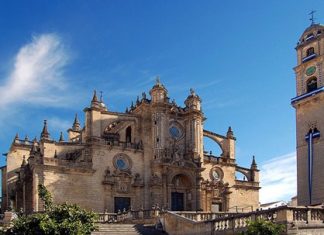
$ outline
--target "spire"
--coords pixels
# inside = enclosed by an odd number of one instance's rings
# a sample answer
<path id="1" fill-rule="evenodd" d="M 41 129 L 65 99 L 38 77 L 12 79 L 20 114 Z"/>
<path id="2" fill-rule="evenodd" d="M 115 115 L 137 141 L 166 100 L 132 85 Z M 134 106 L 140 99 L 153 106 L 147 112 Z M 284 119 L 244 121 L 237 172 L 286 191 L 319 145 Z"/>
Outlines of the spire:
<path id="1" fill-rule="evenodd" d="M 139 96 L 137 96 L 136 103 L 136 105 L 139 105 L 140 103 Z"/>
<path id="2" fill-rule="evenodd" d="M 251 169 L 257 169 L 257 165 L 255 160 L 255 156 L 253 154 L 253 157 L 251 165 Z"/>
<path id="3" fill-rule="evenodd" d="M 63 134 L 61 131 L 60 134 L 59 142 L 63 142 L 64 141 Z"/>
<path id="4" fill-rule="evenodd" d="M 73 131 L 79 131 L 80 129 L 80 125 L 77 114 L 76 112 L 75 117 L 72 128 Z"/>
<path id="5" fill-rule="evenodd" d="M 50 134 L 49 133 L 47 129 L 47 120 L 44 120 L 44 125 L 43 129 L 41 133 L 41 139 L 49 139 Z"/>
<path id="6" fill-rule="evenodd" d="M 19 143 L 19 136 L 17 132 L 13 141 L 15 143 Z"/>
<path id="7" fill-rule="evenodd" d="M 126 113 L 130 112 L 129 111 L 127 106 L 125 112 Z"/>
<path id="8" fill-rule="evenodd" d="M 97 93 L 96 95 L 96 90 L 94 90 L 93 99 L 92 97 L 92 102 L 98 102 Z"/>
<path id="9" fill-rule="evenodd" d="M 133 110 L 134 108 L 134 104 L 132 100 L 130 109 Z"/>
<path id="10" fill-rule="evenodd" d="M 227 138 L 234 138 L 234 134 L 230 125 L 228 128 L 227 134 Z"/>
<path id="11" fill-rule="evenodd" d="M 28 135 L 26 135 L 24 141 L 27 142 L 29 141 Z"/>

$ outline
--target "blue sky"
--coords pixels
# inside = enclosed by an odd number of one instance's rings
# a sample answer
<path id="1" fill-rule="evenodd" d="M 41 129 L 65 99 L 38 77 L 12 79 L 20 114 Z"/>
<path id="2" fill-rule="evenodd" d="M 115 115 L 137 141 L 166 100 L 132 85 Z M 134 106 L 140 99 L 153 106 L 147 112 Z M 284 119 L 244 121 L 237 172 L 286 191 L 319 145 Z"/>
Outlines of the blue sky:
<path id="1" fill-rule="evenodd" d="M 295 122 L 294 111 L 290 104 L 290 99 L 295 96 L 295 79 L 293 68 L 296 64 L 296 56 L 294 48 L 299 37 L 310 23 L 308 13 L 317 9 L 316 22 L 324 22 L 324 1 L 317 0 L 298 1 L 293 0 L 253 1 L 142 1 L 138 0 L 118 1 L 0 1 L 0 93 L 2 97 L 0 103 L 0 153 L 6 153 L 17 131 L 22 139 L 27 134 L 30 138 L 39 137 L 43 120 L 47 118 L 52 138 L 58 139 L 60 131 L 65 131 L 72 123 L 75 112 L 83 122 L 83 108 L 89 104 L 93 89 L 102 90 L 109 110 L 122 111 L 144 91 L 148 92 L 158 75 L 169 91 L 169 96 L 181 105 L 193 87 L 203 100 L 203 109 L 206 116 L 205 128 L 224 135 L 231 125 L 237 140 L 237 162 L 248 167 L 254 154 L 263 174 L 263 190 L 261 194 L 262 202 L 274 199 L 288 199 L 295 194 L 295 159 Z M 268 195 L 274 190 L 285 191 L 280 188 L 285 188 L 287 192 Z M 217 153 L 217 148 L 208 142 L 207 147 Z M 0 165 L 6 164 L 3 156 Z M 288 167 L 290 174 L 286 175 Z"/>

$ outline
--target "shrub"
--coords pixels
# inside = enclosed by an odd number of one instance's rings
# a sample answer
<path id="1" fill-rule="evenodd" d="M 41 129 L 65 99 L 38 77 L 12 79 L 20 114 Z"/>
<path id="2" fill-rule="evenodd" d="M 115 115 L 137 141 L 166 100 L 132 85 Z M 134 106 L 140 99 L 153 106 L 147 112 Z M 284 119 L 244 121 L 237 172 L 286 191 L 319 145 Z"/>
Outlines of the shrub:
<path id="1" fill-rule="evenodd" d="M 280 235 L 283 231 L 284 233 L 284 225 L 278 224 L 273 223 L 273 222 L 260 219 L 257 220 L 248 222 L 248 224 L 247 231 L 242 233 L 242 234 L 247 235 Z"/>
<path id="2" fill-rule="evenodd" d="M 81 208 L 77 205 L 71 205 L 66 203 L 58 205 L 53 204 L 52 196 L 48 191 L 45 186 L 39 185 L 38 189 L 39 197 L 43 200 L 45 205 L 45 209 L 44 213 L 39 213 L 35 214 L 27 215 L 20 214 L 17 219 L 14 220 L 12 228 L 8 230 L 6 234 L 40 235 L 44 234 L 63 235 L 61 234 L 82 235 L 89 234 L 96 229 L 95 224 L 96 217 L 95 213 L 87 211 Z"/>

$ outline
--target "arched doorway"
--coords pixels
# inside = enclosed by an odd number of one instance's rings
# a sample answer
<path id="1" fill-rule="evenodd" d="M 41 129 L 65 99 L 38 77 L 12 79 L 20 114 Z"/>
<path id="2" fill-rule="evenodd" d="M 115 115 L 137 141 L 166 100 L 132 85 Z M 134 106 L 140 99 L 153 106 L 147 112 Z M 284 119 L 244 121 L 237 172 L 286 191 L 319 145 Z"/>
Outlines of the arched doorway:
<path id="1" fill-rule="evenodd" d="M 192 209 L 193 195 L 192 189 L 193 190 L 192 184 L 190 178 L 186 175 L 182 174 L 178 174 L 173 177 L 171 183 L 172 184 L 171 189 L 171 210 L 173 211 L 177 211 L 190 210 Z"/>

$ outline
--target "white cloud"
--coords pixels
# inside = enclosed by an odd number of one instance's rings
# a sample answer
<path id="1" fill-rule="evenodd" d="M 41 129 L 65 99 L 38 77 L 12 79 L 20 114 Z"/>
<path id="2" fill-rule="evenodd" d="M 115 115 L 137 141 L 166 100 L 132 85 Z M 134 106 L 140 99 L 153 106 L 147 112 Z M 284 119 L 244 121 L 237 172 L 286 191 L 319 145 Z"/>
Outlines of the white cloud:
<path id="1" fill-rule="evenodd" d="M 31 42 L 23 46 L 15 56 L 14 65 L 8 76 L 0 87 L 0 92 L 1 96 L 0 103 L 0 108 L 5 108 L 13 104 L 24 104 L 28 103 L 33 104 L 44 105 L 59 106 L 59 101 L 63 101 L 61 95 L 66 87 L 63 75 L 63 69 L 66 65 L 68 61 L 68 57 L 60 38 L 55 34 L 44 34 L 33 37 Z"/>
<path id="2" fill-rule="evenodd" d="M 273 158 L 261 165 L 260 178 L 261 185 L 262 189 L 260 191 L 260 199 L 261 203 L 265 203 L 270 202 L 281 200 L 288 201 L 292 197 L 296 195 L 297 176 L 296 169 L 296 153 L 294 152 L 279 157 Z"/>

